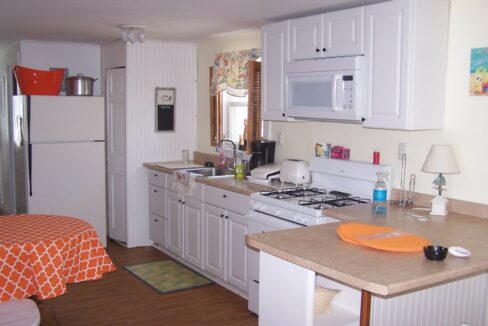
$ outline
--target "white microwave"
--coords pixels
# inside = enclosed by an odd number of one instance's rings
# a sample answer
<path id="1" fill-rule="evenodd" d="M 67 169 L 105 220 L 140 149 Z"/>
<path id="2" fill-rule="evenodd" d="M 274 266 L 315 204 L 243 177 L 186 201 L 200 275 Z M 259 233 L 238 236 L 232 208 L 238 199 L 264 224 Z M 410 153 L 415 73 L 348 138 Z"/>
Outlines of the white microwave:
<path id="1" fill-rule="evenodd" d="M 362 112 L 361 57 L 338 58 L 313 60 L 289 63 L 286 74 L 286 113 L 288 117 L 333 120 L 358 121 L 362 120 Z"/>

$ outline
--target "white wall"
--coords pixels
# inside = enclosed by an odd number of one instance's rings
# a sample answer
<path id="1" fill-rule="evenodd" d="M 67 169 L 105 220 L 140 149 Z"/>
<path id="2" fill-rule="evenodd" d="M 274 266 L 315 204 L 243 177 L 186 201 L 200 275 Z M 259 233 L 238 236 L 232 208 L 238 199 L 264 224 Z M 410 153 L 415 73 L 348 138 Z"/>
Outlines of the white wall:
<path id="1" fill-rule="evenodd" d="M 227 34 L 206 40 L 198 43 L 198 86 L 197 90 L 198 96 L 198 134 L 197 145 L 199 151 L 215 153 L 215 148 L 210 145 L 210 118 L 209 67 L 213 66 L 215 55 L 223 52 L 244 50 L 254 48 L 261 48 L 260 31 L 258 30 L 249 31 Z"/>
<path id="2" fill-rule="evenodd" d="M 100 81 L 101 73 L 101 63 L 100 46 L 95 44 L 63 42 L 50 42 L 27 40 L 21 40 L 21 65 L 35 69 L 46 70 L 53 67 L 60 68 L 69 68 L 69 76 L 75 76 L 80 73 L 86 76 L 98 79 L 94 84 L 94 95 L 101 95 L 101 85 Z"/>
<path id="3" fill-rule="evenodd" d="M 127 160 L 127 213 L 128 247 L 152 244 L 148 238 L 148 223 L 149 219 L 146 170 L 142 164 L 146 162 L 150 162 L 180 160 L 182 149 L 189 149 L 192 153 L 196 148 L 196 78 L 197 70 L 196 45 L 192 43 L 167 42 L 147 40 L 143 43 L 127 44 L 127 98 L 127 142 L 126 146 Z M 155 132 L 155 87 L 176 87 L 175 106 L 175 132 Z"/>

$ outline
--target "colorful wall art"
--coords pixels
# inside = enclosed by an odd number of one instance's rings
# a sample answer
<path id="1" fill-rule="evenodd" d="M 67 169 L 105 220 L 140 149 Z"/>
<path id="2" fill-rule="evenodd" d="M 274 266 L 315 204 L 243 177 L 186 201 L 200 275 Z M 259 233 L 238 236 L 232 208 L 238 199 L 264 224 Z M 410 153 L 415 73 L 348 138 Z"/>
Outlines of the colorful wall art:
<path id="1" fill-rule="evenodd" d="M 488 96 L 488 47 L 484 48 L 475 48 L 471 49 L 470 77 L 470 95 L 479 96 Z"/>

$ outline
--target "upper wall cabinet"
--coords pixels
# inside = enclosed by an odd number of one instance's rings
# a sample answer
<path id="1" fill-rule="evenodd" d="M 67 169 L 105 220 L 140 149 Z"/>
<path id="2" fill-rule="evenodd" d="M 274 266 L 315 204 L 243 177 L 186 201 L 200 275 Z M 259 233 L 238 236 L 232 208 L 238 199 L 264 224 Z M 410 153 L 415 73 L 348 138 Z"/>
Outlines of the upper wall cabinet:
<path id="1" fill-rule="evenodd" d="M 362 55 L 364 51 L 363 34 L 363 25 L 364 7 L 355 8 L 290 20 L 290 47 L 289 60 L 301 60 L 343 56 Z"/>
<path id="2" fill-rule="evenodd" d="M 286 121 L 284 87 L 284 73 L 285 55 L 287 47 L 287 32 L 288 22 L 284 21 L 264 26 L 262 30 L 262 120 Z"/>
<path id="3" fill-rule="evenodd" d="M 447 66 L 448 14 L 449 1 L 440 0 L 395 0 L 365 7 L 365 59 L 366 63 L 364 89 L 365 107 L 365 118 L 364 127 L 409 130 L 438 129 L 443 127 L 446 66 Z"/>

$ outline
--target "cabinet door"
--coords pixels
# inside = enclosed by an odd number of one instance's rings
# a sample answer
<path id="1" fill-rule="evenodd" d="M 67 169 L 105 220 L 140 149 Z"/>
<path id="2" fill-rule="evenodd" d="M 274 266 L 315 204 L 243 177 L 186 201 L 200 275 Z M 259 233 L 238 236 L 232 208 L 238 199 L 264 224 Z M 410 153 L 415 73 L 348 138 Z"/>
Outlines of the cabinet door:
<path id="1" fill-rule="evenodd" d="M 284 66 L 286 58 L 287 38 L 287 32 L 288 22 L 280 22 L 268 25 L 262 27 L 262 120 L 286 120 L 285 114 L 284 95 Z"/>
<path id="2" fill-rule="evenodd" d="M 408 64 L 409 14 L 408 2 L 403 1 L 390 1 L 365 7 L 365 20 L 366 24 L 365 39 L 366 76 L 365 81 L 365 110 L 366 120 L 363 125 L 367 127 L 395 129 L 404 129 L 407 125 L 406 101 L 407 103 Z"/>
<path id="3" fill-rule="evenodd" d="M 247 262 L 247 248 L 245 243 L 245 239 L 247 232 L 247 219 L 245 216 L 228 211 L 226 214 L 227 226 L 227 240 L 226 244 L 227 252 L 227 280 L 228 282 L 246 292 L 248 291 Z"/>
<path id="4" fill-rule="evenodd" d="M 162 217 L 166 217 L 166 190 L 160 187 L 150 184 L 149 187 L 148 191 L 149 203 L 149 211 L 157 215 Z"/>
<path id="5" fill-rule="evenodd" d="M 167 216 L 168 226 L 168 249 L 177 255 L 182 256 L 183 252 L 183 227 L 182 208 L 181 199 L 176 193 L 168 191 L 167 194 L 167 204 L 168 212 Z"/>
<path id="6" fill-rule="evenodd" d="M 204 204 L 204 240 L 205 245 L 204 258 L 205 262 L 204 267 L 205 270 L 225 280 L 225 211 L 222 209 L 208 204 Z"/>
<path id="7" fill-rule="evenodd" d="M 322 49 L 324 57 L 332 57 L 345 56 L 360 55 L 364 54 L 363 21 L 364 11 L 364 7 L 360 7 L 344 10 L 336 11 L 324 14 L 323 48 Z"/>
<path id="8" fill-rule="evenodd" d="M 316 15 L 290 20 L 290 33 L 289 37 L 290 47 L 290 59 L 293 60 L 314 59 L 323 57 L 322 41 L 323 37 L 323 15 Z"/>
<path id="9" fill-rule="evenodd" d="M 185 197 L 183 205 L 184 229 L 184 253 L 183 258 L 189 262 L 200 268 L 203 268 L 203 227 L 202 204 L 199 200 L 189 197 Z"/>
<path id="10" fill-rule="evenodd" d="M 149 238 L 153 241 L 159 244 L 164 247 L 167 247 L 167 239 L 166 235 L 167 229 L 167 222 L 165 218 L 156 215 L 152 213 L 150 213 L 149 228 Z"/>

